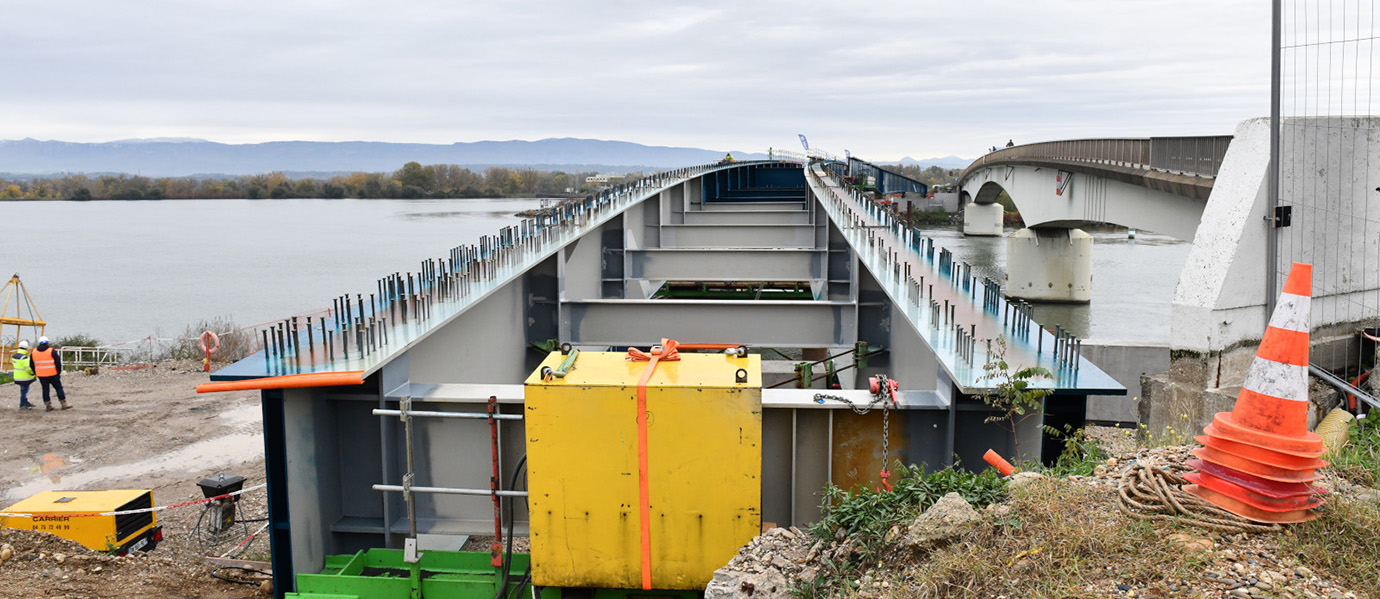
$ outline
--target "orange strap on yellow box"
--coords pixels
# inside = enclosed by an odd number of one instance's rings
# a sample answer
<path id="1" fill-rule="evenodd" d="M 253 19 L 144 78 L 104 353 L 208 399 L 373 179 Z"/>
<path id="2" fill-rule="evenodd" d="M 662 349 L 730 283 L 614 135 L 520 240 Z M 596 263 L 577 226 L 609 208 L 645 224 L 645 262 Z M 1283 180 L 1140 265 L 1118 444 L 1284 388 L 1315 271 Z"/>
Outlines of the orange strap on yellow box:
<path id="1" fill-rule="evenodd" d="M 643 590 L 651 590 L 651 561 L 650 502 L 646 387 L 659 361 L 675 361 L 679 359 L 677 344 L 674 340 L 663 339 L 660 350 L 653 348 L 651 352 L 643 352 L 634 348 L 629 348 L 628 361 L 649 361 L 637 384 L 637 409 L 640 519 L 641 576 Z"/>

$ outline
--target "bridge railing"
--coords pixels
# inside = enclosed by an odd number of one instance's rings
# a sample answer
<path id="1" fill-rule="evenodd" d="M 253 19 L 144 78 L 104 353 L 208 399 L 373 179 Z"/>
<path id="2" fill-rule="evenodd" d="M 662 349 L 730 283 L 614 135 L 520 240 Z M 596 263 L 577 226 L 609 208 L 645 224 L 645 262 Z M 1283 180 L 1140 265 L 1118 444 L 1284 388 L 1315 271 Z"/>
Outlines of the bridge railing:
<path id="1" fill-rule="evenodd" d="M 1041 142 L 999 149 L 980 158 L 968 170 L 990 163 L 1012 160 L 1042 160 L 1080 162 L 1177 173 L 1205 177 L 1216 177 L 1232 138 L 1228 136 L 1205 136 L 1201 137 L 1164 137 L 1132 139 L 1093 139 Z"/>

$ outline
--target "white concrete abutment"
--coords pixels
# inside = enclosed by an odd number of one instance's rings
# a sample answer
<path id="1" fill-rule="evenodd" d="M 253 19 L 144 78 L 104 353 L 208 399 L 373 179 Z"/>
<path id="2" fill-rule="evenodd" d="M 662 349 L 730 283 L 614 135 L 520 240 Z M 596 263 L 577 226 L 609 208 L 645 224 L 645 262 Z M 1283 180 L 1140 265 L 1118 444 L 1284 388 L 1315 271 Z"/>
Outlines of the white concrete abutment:
<path id="1" fill-rule="evenodd" d="M 1000 204 L 995 203 L 987 204 L 979 204 L 975 202 L 969 202 L 964 206 L 963 231 L 965 235 L 974 236 L 1002 236 L 1004 227 L 1004 207 Z"/>
<path id="2" fill-rule="evenodd" d="M 1007 237 L 1007 259 L 1008 285 L 1005 293 L 1010 297 L 1031 301 L 1087 303 L 1091 300 L 1093 238 L 1084 231 L 1074 228 L 1023 228 Z"/>

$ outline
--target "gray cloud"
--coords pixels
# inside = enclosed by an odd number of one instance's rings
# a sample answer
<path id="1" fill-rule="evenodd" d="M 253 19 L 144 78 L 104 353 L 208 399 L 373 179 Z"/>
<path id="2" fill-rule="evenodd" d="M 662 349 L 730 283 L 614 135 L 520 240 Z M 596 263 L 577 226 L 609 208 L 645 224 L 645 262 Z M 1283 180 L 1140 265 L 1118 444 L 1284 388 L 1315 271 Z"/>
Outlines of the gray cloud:
<path id="1" fill-rule="evenodd" d="M 873 2 L 862 4 L 779 2 L 405 2 L 112 2 L 61 0 L 10 4 L 0 54 L 7 82 L 0 100 L 0 137 L 88 141 L 157 136 L 191 136 L 235 143 L 288 139 L 448 142 L 574 136 L 746 150 L 796 146 L 795 133 L 807 133 L 814 145 L 878 159 L 979 153 L 992 144 L 1076 137 L 1230 133 L 1236 122 L 1268 111 L 1269 6 L 1248 0 L 1094 1 Z"/>

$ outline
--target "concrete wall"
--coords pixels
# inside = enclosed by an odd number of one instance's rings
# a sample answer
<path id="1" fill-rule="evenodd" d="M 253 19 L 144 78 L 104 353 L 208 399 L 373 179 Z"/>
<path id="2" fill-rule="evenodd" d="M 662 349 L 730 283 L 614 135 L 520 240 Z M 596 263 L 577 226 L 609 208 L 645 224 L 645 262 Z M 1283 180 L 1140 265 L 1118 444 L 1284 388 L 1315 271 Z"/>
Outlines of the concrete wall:
<path id="1" fill-rule="evenodd" d="M 1147 403 L 1141 407 L 1142 421 L 1157 435 L 1173 426 L 1176 432 L 1200 430 L 1216 412 L 1231 409 L 1267 323 L 1265 254 L 1268 235 L 1280 235 L 1277 285 L 1282 285 L 1290 260 L 1313 263 L 1312 360 L 1328 368 L 1354 358 L 1356 322 L 1375 318 L 1357 298 L 1374 296 L 1380 288 L 1380 237 L 1366 224 L 1380 220 L 1380 203 L 1369 200 L 1375 181 L 1380 181 L 1380 162 L 1369 159 L 1380 152 L 1380 140 L 1369 134 L 1377 127 L 1376 119 L 1339 118 L 1335 119 L 1288 119 L 1283 123 L 1285 130 L 1304 130 L 1304 135 L 1283 136 L 1281 197 L 1295 202 L 1291 227 L 1276 230 L 1270 225 L 1267 186 L 1269 158 L 1269 119 L 1254 119 L 1240 123 L 1218 176 L 1175 292 L 1171 318 L 1171 347 L 1173 359 L 1166 373 L 1146 377 L 1143 393 Z"/>
<path id="2" fill-rule="evenodd" d="M 1176 359 L 1179 378 L 1190 377 L 1212 388 L 1240 385 L 1267 322 L 1264 260 L 1267 236 L 1275 233 L 1266 219 L 1269 209 L 1266 191 L 1269 154 L 1269 119 L 1243 121 L 1229 150 L 1174 295 L 1171 328 L 1172 350 L 1196 358 L 1194 365 Z M 1282 284 L 1291 260 L 1314 264 L 1312 312 L 1314 362 L 1333 353 L 1319 350 L 1319 344 L 1349 344 L 1355 323 L 1375 318 L 1358 298 L 1373 297 L 1380 287 L 1380 236 L 1355 221 L 1380 221 L 1380 202 L 1370 202 L 1371 182 L 1380 180 L 1380 163 L 1367 164 L 1368 157 L 1380 153 L 1380 139 L 1368 138 L 1375 119 L 1289 119 L 1284 128 L 1303 127 L 1316 135 L 1283 142 L 1281 195 L 1304 201 L 1294 207 L 1293 226 L 1277 230 L 1280 239 L 1277 286 Z"/>
<path id="3" fill-rule="evenodd" d="M 958 212 L 961 206 L 959 193 L 955 192 L 949 192 L 945 193 L 934 193 L 932 197 L 920 197 L 912 198 L 912 195 L 918 196 L 918 194 L 907 194 L 905 200 L 913 202 L 917 210 L 942 210 L 951 214 Z"/>
<path id="4" fill-rule="evenodd" d="M 1173 349 L 1200 353 L 1221 352 L 1244 341 L 1259 340 L 1265 324 L 1263 281 L 1265 272 L 1266 233 L 1270 230 L 1266 220 L 1266 178 L 1269 159 L 1269 119 L 1254 119 L 1241 124 L 1226 155 L 1175 291 L 1171 324 L 1171 345 Z"/>
<path id="5" fill-rule="evenodd" d="M 1166 372 L 1170 363 L 1170 353 L 1168 344 L 1150 345 L 1087 341 L 1082 345 L 1082 355 L 1128 389 L 1128 396 L 1092 396 L 1088 397 L 1087 416 L 1091 421 L 1134 423 L 1138 421 L 1138 407 L 1142 375 Z"/>

